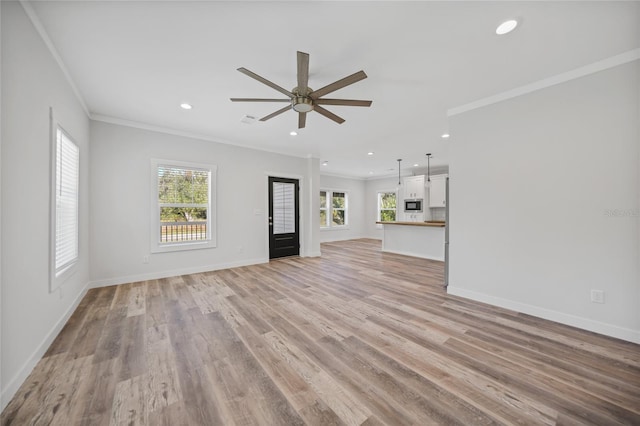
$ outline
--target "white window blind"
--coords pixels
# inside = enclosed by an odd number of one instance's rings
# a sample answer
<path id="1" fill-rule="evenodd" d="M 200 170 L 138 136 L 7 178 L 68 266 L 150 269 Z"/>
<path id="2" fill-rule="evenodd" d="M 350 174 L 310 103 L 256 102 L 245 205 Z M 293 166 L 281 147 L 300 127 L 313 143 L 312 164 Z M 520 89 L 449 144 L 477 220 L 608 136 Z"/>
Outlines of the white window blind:
<path id="1" fill-rule="evenodd" d="M 273 230 L 274 234 L 293 233 L 295 232 L 295 184 L 278 182 L 273 182 Z"/>
<path id="2" fill-rule="evenodd" d="M 212 248 L 216 248 L 216 178 L 217 166 L 210 164 L 158 159 L 151 158 L 151 184 L 150 199 L 151 203 L 150 234 L 150 253 L 155 253 Z"/>
<path id="3" fill-rule="evenodd" d="M 55 215 L 55 268 L 56 276 L 59 275 L 76 261 L 78 257 L 78 201 L 79 179 L 79 147 L 58 127 L 56 135 L 56 183 L 55 204 L 56 208 Z"/>
<path id="4" fill-rule="evenodd" d="M 157 166 L 158 202 L 160 222 L 159 237 L 160 243 L 179 243 L 206 240 L 208 239 L 210 179 L 210 170 L 193 167 L 185 167 L 173 165 L 161 165 Z"/>

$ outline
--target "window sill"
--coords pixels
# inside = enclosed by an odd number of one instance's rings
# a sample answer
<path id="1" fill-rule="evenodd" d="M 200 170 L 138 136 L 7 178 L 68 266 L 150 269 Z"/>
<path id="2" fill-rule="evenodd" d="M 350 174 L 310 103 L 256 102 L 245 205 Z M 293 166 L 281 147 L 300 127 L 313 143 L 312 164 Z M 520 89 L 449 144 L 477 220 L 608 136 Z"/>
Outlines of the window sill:
<path id="1" fill-rule="evenodd" d="M 349 228 L 348 224 L 343 226 L 324 227 L 320 227 L 320 231 L 333 231 L 348 230 Z"/>
<path id="2" fill-rule="evenodd" d="M 157 244 L 151 248 L 150 253 L 159 253 L 172 252 L 193 250 L 213 248 L 216 248 L 217 245 L 215 241 L 209 240 L 207 241 L 192 242 L 176 243 L 171 243 Z"/>
<path id="3" fill-rule="evenodd" d="M 52 292 L 63 286 L 71 277 L 75 275 L 77 268 L 78 260 L 76 259 L 75 261 L 57 273 L 54 271 L 51 278 L 50 285 L 50 292 Z"/>

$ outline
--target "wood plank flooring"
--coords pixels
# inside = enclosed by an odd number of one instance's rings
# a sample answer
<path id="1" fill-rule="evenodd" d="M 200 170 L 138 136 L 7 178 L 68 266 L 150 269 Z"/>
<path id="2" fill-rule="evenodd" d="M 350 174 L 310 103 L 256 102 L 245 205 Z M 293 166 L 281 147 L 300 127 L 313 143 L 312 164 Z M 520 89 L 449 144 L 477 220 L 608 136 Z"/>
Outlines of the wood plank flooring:
<path id="1" fill-rule="evenodd" d="M 640 424 L 640 346 L 448 295 L 443 291 L 443 263 L 383 253 L 375 239 L 322 244 L 322 258 L 289 258 L 265 264 L 90 290 L 51 347 L 2 414 L 1 425 L 405 425 L 481 425 L 500 424 L 589 425 Z"/>

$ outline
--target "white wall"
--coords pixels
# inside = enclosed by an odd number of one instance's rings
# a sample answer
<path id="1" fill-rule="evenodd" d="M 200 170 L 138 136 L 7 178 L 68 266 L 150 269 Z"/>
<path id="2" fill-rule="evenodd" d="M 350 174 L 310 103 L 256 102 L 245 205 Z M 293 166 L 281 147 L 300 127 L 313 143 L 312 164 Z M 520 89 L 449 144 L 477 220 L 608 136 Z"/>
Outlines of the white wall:
<path id="1" fill-rule="evenodd" d="M 479 300 L 640 343 L 639 204 L 640 64 L 636 61 L 508 100 L 453 116 L 450 125 L 452 132 L 450 174 L 450 293 Z M 590 289 L 605 291 L 605 304 L 590 303 Z"/>
<path id="2" fill-rule="evenodd" d="M 89 120 L 60 69 L 18 2 L 1 2 L 2 77 L 2 148 L 1 168 L 2 198 L 1 283 L 2 321 L 1 369 L 2 409 L 6 405 L 55 337 L 83 294 L 89 279 L 88 232 L 89 208 L 88 200 Z M 55 116 L 80 147 L 80 252 L 77 272 L 55 292 L 49 293 L 50 142 L 49 119 L 49 107 L 53 108 Z"/>
<path id="3" fill-rule="evenodd" d="M 119 125 L 92 121 L 91 126 L 91 273 L 92 285 L 106 285 L 263 262 L 268 261 L 268 229 L 267 225 L 268 175 L 301 178 L 301 217 L 302 255 L 317 255 L 319 251 L 317 224 L 313 226 L 309 208 L 314 204 L 308 194 L 318 178 L 318 160 L 292 157 Z M 150 254 L 150 158 L 217 164 L 217 248 Z M 149 256 L 149 264 L 143 264 L 143 256 Z"/>
<path id="4" fill-rule="evenodd" d="M 362 238 L 366 236 L 364 217 L 365 211 L 365 180 L 354 179 L 325 175 L 320 175 L 320 190 L 325 190 L 344 191 L 348 192 L 348 226 L 343 228 L 324 228 L 320 229 L 320 242 L 326 242 Z M 317 210 L 319 213 L 319 205 Z"/>

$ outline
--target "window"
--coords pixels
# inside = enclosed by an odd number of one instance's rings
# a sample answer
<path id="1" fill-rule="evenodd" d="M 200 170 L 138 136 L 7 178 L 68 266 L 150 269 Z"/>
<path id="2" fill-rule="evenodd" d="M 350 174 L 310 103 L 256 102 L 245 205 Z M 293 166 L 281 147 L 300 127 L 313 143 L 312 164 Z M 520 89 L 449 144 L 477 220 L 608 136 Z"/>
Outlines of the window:
<path id="1" fill-rule="evenodd" d="M 336 191 L 322 190 L 320 193 L 320 228 L 344 227 L 348 225 L 348 194 L 344 191 Z"/>
<path id="2" fill-rule="evenodd" d="M 396 192 L 378 192 L 377 197 L 377 221 L 396 221 L 396 217 L 397 207 L 396 203 L 397 201 Z"/>
<path id="3" fill-rule="evenodd" d="M 52 175 L 52 188 L 55 192 L 52 198 L 52 249 L 53 257 L 52 261 L 51 286 L 52 290 L 56 288 L 72 273 L 72 268 L 79 258 L 79 216 L 78 212 L 79 190 L 79 148 L 60 127 L 55 126 L 55 159 L 53 164 L 52 171 L 55 176 L 55 188 L 53 184 L 54 179 Z"/>
<path id="4" fill-rule="evenodd" d="M 323 227 L 327 227 L 328 225 L 327 219 L 328 219 L 327 195 L 327 191 L 320 191 L 320 226 Z"/>
<path id="5" fill-rule="evenodd" d="M 152 160 L 152 210 L 154 214 L 151 233 L 152 237 L 151 252 L 157 252 L 183 250 L 199 248 L 215 247 L 215 234 L 212 224 L 212 217 L 215 211 L 213 202 L 214 196 L 216 166 L 201 164 L 159 160 Z"/>

